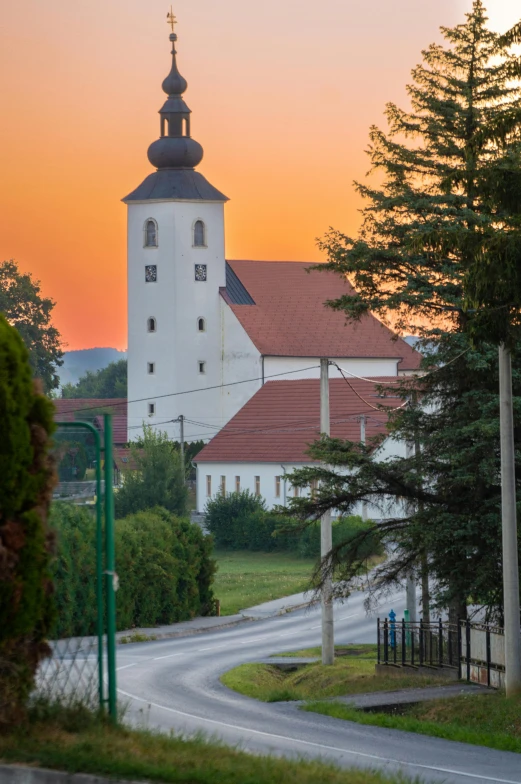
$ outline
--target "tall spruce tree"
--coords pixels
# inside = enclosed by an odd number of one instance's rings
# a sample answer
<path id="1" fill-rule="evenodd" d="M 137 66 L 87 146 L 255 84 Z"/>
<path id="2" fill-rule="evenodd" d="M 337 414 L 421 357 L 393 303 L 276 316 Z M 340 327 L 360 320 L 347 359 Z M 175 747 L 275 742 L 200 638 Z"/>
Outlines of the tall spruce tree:
<path id="1" fill-rule="evenodd" d="M 518 87 L 509 80 L 515 58 L 507 52 L 500 37 L 489 30 L 482 0 L 475 0 L 465 22 L 452 29 L 441 28 L 447 45 L 431 45 L 423 54 L 423 62 L 412 71 L 413 82 L 408 88 L 412 110 L 405 112 L 392 103 L 387 106 L 388 132 L 372 127 L 369 152 L 373 169 L 383 175 L 382 186 L 356 185 L 367 204 L 360 236 L 356 240 L 332 230 L 321 244 L 330 261 L 323 267 L 348 276 L 358 293 L 328 303 L 354 321 L 370 310 L 403 334 L 419 335 L 425 375 L 419 379 L 403 379 L 392 391 L 412 403 L 389 417 L 395 436 L 420 447 L 419 454 L 378 463 L 373 448 L 324 438 L 311 448 L 312 455 L 331 467 L 296 471 L 291 481 L 302 486 L 319 477 L 323 481 L 314 499 L 295 499 L 291 504 L 302 520 L 319 517 L 325 509 L 335 507 L 347 513 L 361 500 L 383 504 L 385 499 L 402 499 L 405 513 L 378 526 L 382 536 L 392 547 L 393 556 L 378 571 L 382 587 L 401 581 L 424 560 L 433 578 L 434 603 L 465 615 L 468 597 L 497 616 L 501 613 L 501 571 L 499 425 L 497 353 L 495 346 L 472 345 L 467 330 L 469 318 L 466 282 L 476 258 L 470 236 L 502 232 L 490 186 L 491 172 L 497 171 L 506 152 L 497 141 L 497 130 L 506 121 L 513 130 L 521 104 Z M 357 568 L 357 544 L 337 547 L 332 558 L 342 577 L 349 578 Z M 514 386 L 517 425 L 521 425 L 521 360 L 515 349 Z M 518 456 L 521 448 L 521 431 L 516 429 Z M 412 404 L 417 395 L 422 405 Z M 521 458 L 517 468 L 521 479 Z"/>

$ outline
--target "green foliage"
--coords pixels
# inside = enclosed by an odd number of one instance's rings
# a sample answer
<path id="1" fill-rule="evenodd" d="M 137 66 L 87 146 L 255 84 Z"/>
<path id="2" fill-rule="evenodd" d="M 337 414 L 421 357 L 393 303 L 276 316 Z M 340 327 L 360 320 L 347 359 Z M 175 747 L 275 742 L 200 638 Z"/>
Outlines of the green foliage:
<path id="1" fill-rule="evenodd" d="M 34 387 L 28 353 L 15 329 L 0 315 L 0 472 L 0 622 L 0 724 L 16 720 L 22 715 L 26 700 L 32 688 L 38 663 L 48 652 L 46 640 L 53 617 L 52 584 L 49 573 L 51 542 L 47 527 L 47 514 L 54 484 L 53 464 L 48 454 L 50 435 L 53 429 L 52 406 Z"/>
<path id="2" fill-rule="evenodd" d="M 117 628 L 121 630 L 141 626 L 152 626 L 186 620 L 197 615 L 212 614 L 214 604 L 212 586 L 216 566 L 212 558 L 212 539 L 203 534 L 199 526 L 178 518 L 160 507 L 116 521 L 115 532 L 116 566 L 120 581 L 117 597 Z M 51 523 L 56 530 L 58 555 L 53 567 L 57 607 L 57 621 L 53 632 L 56 637 L 78 636 L 96 633 L 95 567 L 95 519 L 90 511 L 65 503 L 53 504 Z"/>
<path id="3" fill-rule="evenodd" d="M 33 280 L 29 274 L 22 274 L 13 259 L 0 264 L 0 313 L 3 313 L 9 323 L 14 326 L 21 337 L 29 353 L 29 362 L 33 375 L 41 380 L 46 393 L 60 386 L 56 370 L 63 364 L 62 358 L 63 354 L 60 347 L 61 336 L 50 320 L 55 303 L 49 298 L 42 298 L 39 282 Z"/>
<path id="4" fill-rule="evenodd" d="M 80 398 L 102 399 L 117 398 L 127 398 L 127 359 L 122 359 L 115 362 L 110 363 L 107 367 L 96 371 L 87 371 L 79 380 L 76 384 L 69 383 L 64 385 L 62 389 L 62 398 L 67 398 L 71 399 Z"/>
<path id="5" fill-rule="evenodd" d="M 360 501 L 378 505 L 385 520 L 378 528 L 393 555 L 379 568 L 373 584 L 385 588 L 401 582 L 412 569 L 419 577 L 422 559 L 432 574 L 431 586 L 435 603 L 464 616 L 468 599 L 487 608 L 489 615 L 500 617 L 502 602 L 500 512 L 501 508 L 497 347 L 485 344 L 473 346 L 468 335 L 472 297 L 479 299 L 474 271 L 480 245 L 475 235 L 491 240 L 502 236 L 499 246 L 504 250 L 515 219 L 501 220 L 506 209 L 496 190 L 501 168 L 519 184 L 519 174 L 507 159 L 518 162 L 517 149 L 508 134 L 519 135 L 521 116 L 520 88 L 509 80 L 513 60 L 496 34 L 488 31 L 482 0 L 475 0 L 465 22 L 452 29 L 441 28 L 447 45 L 431 45 L 423 54 L 423 63 L 413 70 L 413 82 L 408 88 L 413 110 L 407 113 L 393 104 L 387 105 L 388 132 L 372 128 L 369 155 L 382 186 L 357 185 L 366 202 L 361 233 L 355 240 L 332 230 L 322 243 L 330 262 L 322 267 L 349 278 L 357 293 L 329 303 L 355 321 L 370 311 L 403 333 L 419 335 L 423 371 L 431 371 L 417 379 L 399 379 L 386 393 L 420 405 L 408 405 L 389 415 L 390 428 L 397 439 L 419 446 L 421 455 L 380 461 L 373 447 L 324 438 L 312 447 L 311 456 L 327 465 L 295 471 L 290 481 L 302 487 L 319 479 L 321 488 L 313 499 L 291 499 L 291 509 L 301 520 L 318 519 L 325 509 L 335 508 L 347 516 Z M 514 404 L 517 475 L 521 478 L 521 355 L 514 345 Z M 334 553 L 333 567 L 343 569 L 346 580 L 355 572 L 365 533 Z M 519 255 L 512 262 L 509 285 L 513 285 L 519 270 Z M 386 510 L 388 500 L 399 501 L 402 509 Z M 498 284 L 499 300 L 505 289 Z"/>
<path id="6" fill-rule="evenodd" d="M 116 517 L 121 518 L 134 513 L 160 506 L 177 515 L 181 516 L 186 513 L 188 493 L 185 483 L 179 452 L 166 434 L 154 430 L 149 426 L 145 426 L 141 449 L 134 445 L 131 446 L 133 459 L 137 467 L 136 471 L 126 471 L 124 484 L 115 495 L 115 509 Z"/>
<path id="7" fill-rule="evenodd" d="M 206 507 L 205 524 L 214 538 L 217 547 L 229 550 L 244 550 L 265 552 L 284 551 L 291 551 L 304 558 L 318 558 L 320 554 L 320 524 L 312 522 L 302 525 L 280 512 L 270 512 L 266 508 L 264 499 L 246 490 L 225 495 L 219 495 L 209 501 Z M 332 526 L 334 546 L 352 542 L 363 534 L 364 543 L 360 550 L 360 559 L 364 561 L 371 556 L 384 554 L 377 531 L 371 523 L 364 522 L 360 517 L 352 516 L 347 518 L 334 520 Z"/>

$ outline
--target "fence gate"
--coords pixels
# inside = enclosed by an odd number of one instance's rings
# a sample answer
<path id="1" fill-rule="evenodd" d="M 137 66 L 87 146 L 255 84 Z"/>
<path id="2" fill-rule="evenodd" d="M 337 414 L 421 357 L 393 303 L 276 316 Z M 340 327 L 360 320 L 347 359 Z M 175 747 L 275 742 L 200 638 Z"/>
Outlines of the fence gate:
<path id="1" fill-rule="evenodd" d="M 49 699 L 67 703 L 78 701 L 107 710 L 112 720 L 117 718 L 115 643 L 115 591 L 117 587 L 117 576 L 115 572 L 113 482 L 112 415 L 104 414 L 103 447 L 100 431 L 88 422 L 59 422 L 53 440 L 59 483 L 54 494 L 54 502 L 69 502 L 85 510 L 79 525 L 78 518 L 70 515 L 65 504 L 57 512 L 60 522 L 57 534 L 57 559 L 55 568 L 58 585 L 63 580 L 69 587 L 68 591 L 58 590 L 56 598 L 57 610 L 54 638 L 50 643 L 52 654 L 41 663 L 37 676 L 36 693 Z M 102 481 L 102 451 L 104 460 L 104 481 Z"/>

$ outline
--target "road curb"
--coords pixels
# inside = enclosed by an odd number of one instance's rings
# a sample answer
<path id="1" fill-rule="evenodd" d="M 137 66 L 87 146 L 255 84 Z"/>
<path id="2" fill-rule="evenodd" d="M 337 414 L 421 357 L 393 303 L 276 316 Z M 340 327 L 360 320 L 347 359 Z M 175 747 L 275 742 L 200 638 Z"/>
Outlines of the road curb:
<path id="1" fill-rule="evenodd" d="M 179 631 L 160 633 L 153 632 L 145 642 L 150 642 L 155 641 L 193 636 L 198 634 L 216 632 L 237 626 L 255 619 L 253 618 L 244 616 L 242 618 L 229 623 L 224 623 L 220 625 L 190 629 L 186 629 Z M 136 630 L 119 633 L 120 637 L 131 636 L 136 633 Z M 119 638 L 116 641 L 118 645 L 125 646 L 133 644 L 132 642 L 122 643 Z"/>
<path id="2" fill-rule="evenodd" d="M 109 779 L 95 775 L 74 773 L 75 774 L 54 770 L 16 765 L 0 765 L 0 784 L 114 784 L 116 780 L 113 778 Z M 145 783 L 134 780 L 123 780 L 119 779 L 127 784 L 143 784 Z"/>

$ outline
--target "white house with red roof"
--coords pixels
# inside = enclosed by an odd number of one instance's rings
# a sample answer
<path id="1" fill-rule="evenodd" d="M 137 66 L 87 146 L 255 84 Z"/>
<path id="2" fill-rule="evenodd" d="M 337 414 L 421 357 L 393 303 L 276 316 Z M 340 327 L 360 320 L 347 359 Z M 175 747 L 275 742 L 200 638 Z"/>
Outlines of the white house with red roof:
<path id="1" fill-rule="evenodd" d="M 246 490 L 265 499 L 268 508 L 278 505 L 287 505 L 289 498 L 303 491 L 291 486 L 290 475 L 293 469 L 314 464 L 308 453 L 309 445 L 320 437 L 320 382 L 317 378 L 293 381 L 267 381 L 259 390 L 196 457 L 197 471 L 197 510 L 203 512 L 208 501 L 223 493 Z M 380 461 L 391 455 L 406 455 L 406 445 L 387 436 L 386 426 L 389 410 L 401 405 L 403 400 L 392 395 L 392 384 L 397 381 L 395 376 L 370 380 L 334 378 L 329 382 L 331 437 L 357 442 L 373 443 Z M 381 507 L 354 508 L 354 513 L 364 513 L 374 518 L 386 517 L 390 514 L 384 503 Z M 385 396 L 379 395 L 380 385 L 386 388 Z"/>
<path id="2" fill-rule="evenodd" d="M 272 425 L 274 389 L 283 390 L 281 420 L 305 418 L 318 421 L 313 395 L 318 388 L 319 359 L 326 356 L 357 376 L 394 376 L 415 372 L 421 356 L 369 313 L 356 324 L 346 324 L 344 315 L 326 306 L 326 301 L 352 294 L 351 284 L 332 272 L 310 271 L 310 262 L 234 261 L 225 259 L 224 206 L 228 198 L 195 170 L 203 156 L 202 146 L 191 137 L 191 113 L 183 97 L 188 86 L 176 63 L 176 34 L 171 33 L 172 67 L 162 86 L 168 98 L 160 111 L 160 135 L 147 152 L 155 171 L 124 199 L 128 210 L 128 440 L 139 438 L 145 422 L 179 439 L 181 417 L 186 440 L 217 438 L 204 451 L 206 463 L 236 465 L 245 459 L 239 439 L 228 440 L 237 424 L 259 430 Z M 261 462 L 279 466 L 273 476 L 280 476 L 283 464 L 295 464 L 304 459 L 304 445 L 312 430 L 303 433 L 300 446 L 289 453 L 280 450 L 274 432 L 266 434 L 272 450 Z M 217 475 L 224 476 L 230 489 L 240 472 L 235 467 L 228 472 L 210 472 L 213 494 Z M 230 443 L 237 452 L 217 459 L 215 450 Z M 309 388 L 315 391 L 304 396 L 305 379 L 314 379 Z M 332 368 L 333 385 L 341 384 L 336 368 Z M 262 440 L 245 439 L 260 449 Z"/>

